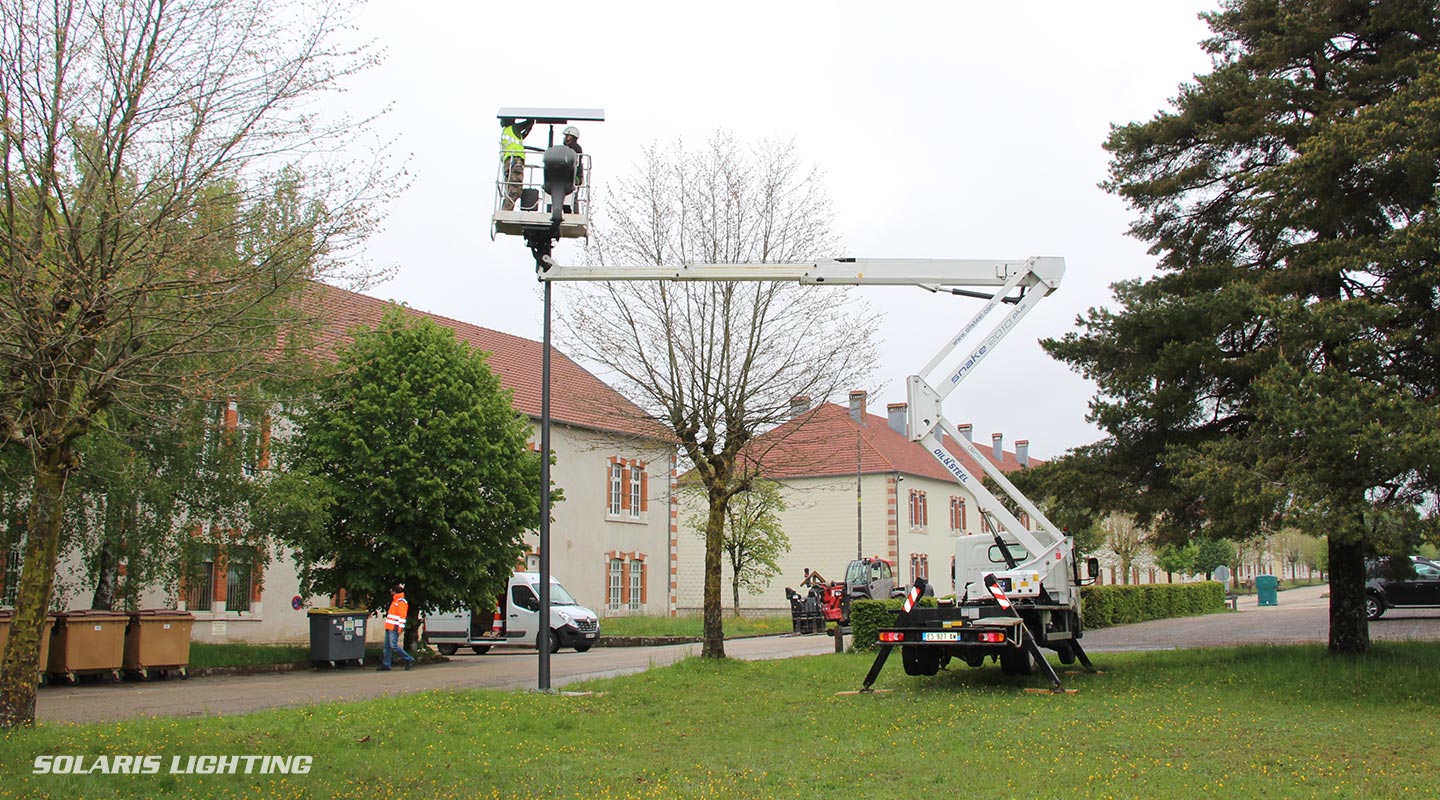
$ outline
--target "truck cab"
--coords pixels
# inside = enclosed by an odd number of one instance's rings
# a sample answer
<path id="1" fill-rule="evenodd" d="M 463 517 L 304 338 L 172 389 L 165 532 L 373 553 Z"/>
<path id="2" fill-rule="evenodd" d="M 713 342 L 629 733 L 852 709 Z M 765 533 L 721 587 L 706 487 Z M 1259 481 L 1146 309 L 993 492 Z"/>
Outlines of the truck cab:
<path id="1" fill-rule="evenodd" d="M 505 592 L 497 597 L 494 609 L 472 609 L 426 616 L 423 637 L 445 655 L 453 655 L 462 647 L 468 647 L 476 654 L 483 654 L 496 646 L 538 647 L 542 630 L 539 599 L 540 575 L 534 572 L 517 572 L 509 579 Z M 582 605 L 552 576 L 550 582 L 551 607 L 549 624 L 551 653 L 557 652 L 563 647 L 570 647 L 579 652 L 588 651 L 599 639 L 598 614 Z"/>

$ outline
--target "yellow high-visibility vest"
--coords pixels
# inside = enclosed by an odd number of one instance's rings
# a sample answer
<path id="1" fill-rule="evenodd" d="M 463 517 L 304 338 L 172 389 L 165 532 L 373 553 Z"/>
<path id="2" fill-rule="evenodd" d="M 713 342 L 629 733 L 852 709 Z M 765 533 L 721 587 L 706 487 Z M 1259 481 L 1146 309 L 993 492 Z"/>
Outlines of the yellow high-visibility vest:
<path id="1" fill-rule="evenodd" d="M 523 160 L 525 155 L 523 140 L 515 131 L 513 126 L 507 126 L 502 129 L 500 142 L 503 158 L 519 158 Z"/>

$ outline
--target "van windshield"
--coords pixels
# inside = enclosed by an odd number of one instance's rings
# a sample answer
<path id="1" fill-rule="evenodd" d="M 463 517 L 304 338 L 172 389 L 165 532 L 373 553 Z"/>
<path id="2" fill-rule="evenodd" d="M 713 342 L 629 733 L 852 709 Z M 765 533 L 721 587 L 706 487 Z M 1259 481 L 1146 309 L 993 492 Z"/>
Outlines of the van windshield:
<path id="1" fill-rule="evenodd" d="M 559 582 L 552 578 L 550 582 L 551 590 L 551 606 L 578 606 L 578 602 Z M 528 583 L 538 598 L 539 590 L 539 580 L 529 576 Z"/>
<path id="2" fill-rule="evenodd" d="M 572 606 L 579 604 L 560 583 L 551 580 L 551 602 L 552 606 Z"/>

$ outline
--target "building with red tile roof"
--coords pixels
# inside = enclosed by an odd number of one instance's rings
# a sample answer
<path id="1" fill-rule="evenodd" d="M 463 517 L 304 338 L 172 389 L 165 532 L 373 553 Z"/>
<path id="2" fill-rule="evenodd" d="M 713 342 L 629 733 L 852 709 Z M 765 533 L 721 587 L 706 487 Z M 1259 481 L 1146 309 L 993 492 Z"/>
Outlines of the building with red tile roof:
<path id="1" fill-rule="evenodd" d="M 760 594 L 744 600 L 756 608 L 788 609 L 783 588 L 797 586 L 807 567 L 837 581 L 850 559 L 877 555 L 896 563 L 897 577 L 908 583 L 918 576 L 932 581 L 941 595 L 949 593 L 955 537 L 989 529 L 980 517 L 973 495 L 918 444 L 905 437 L 905 404 L 892 404 L 884 417 L 868 413 L 866 392 L 851 392 L 848 407 L 833 403 L 810 404 L 809 398 L 796 397 L 793 418 L 752 441 L 745 455 L 762 475 L 780 482 L 787 507 L 781 515 L 782 528 L 790 540 L 790 551 L 779 560 L 781 574 Z M 683 530 L 678 538 L 679 606 L 683 610 L 701 605 L 699 578 L 704 554 L 699 531 Z M 1042 462 L 1029 456 L 1029 441 L 1019 440 L 1011 451 L 1003 448 L 1003 436 L 996 432 L 988 445 L 976 444 L 980 456 L 1005 473 Z M 943 445 L 978 482 L 985 476 L 979 464 L 948 436 Z M 696 517 L 695 500 L 681 493 L 681 520 Z M 961 434 L 971 431 L 970 425 L 960 425 Z"/>

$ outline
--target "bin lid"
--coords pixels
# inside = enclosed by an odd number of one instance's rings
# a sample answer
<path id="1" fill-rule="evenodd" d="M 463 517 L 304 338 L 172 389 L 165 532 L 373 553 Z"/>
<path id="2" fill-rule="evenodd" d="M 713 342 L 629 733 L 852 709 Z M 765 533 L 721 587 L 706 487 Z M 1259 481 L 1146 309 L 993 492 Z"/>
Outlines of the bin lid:
<path id="1" fill-rule="evenodd" d="M 342 608 L 312 608 L 308 610 L 308 615 L 352 615 L 369 616 L 370 612 L 364 609 Z"/>
<path id="2" fill-rule="evenodd" d="M 57 615 L 61 620 L 72 619 L 81 619 L 81 618 L 93 620 L 110 619 L 122 620 L 128 617 L 127 613 L 95 609 L 78 609 L 61 612 Z"/>
<path id="3" fill-rule="evenodd" d="M 187 611 L 183 611 L 175 609 L 146 609 L 142 610 L 129 612 L 129 616 L 133 619 L 194 619 L 194 615 Z"/>

